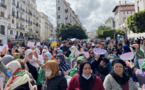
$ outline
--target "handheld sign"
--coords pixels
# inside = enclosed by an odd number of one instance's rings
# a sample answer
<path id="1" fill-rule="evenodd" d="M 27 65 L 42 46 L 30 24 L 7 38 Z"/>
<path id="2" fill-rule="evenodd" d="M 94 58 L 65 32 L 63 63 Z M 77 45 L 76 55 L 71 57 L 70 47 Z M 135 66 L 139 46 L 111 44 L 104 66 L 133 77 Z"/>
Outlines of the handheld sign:
<path id="1" fill-rule="evenodd" d="M 133 52 L 128 52 L 130 53 L 125 53 L 121 55 L 120 56 L 121 59 L 124 60 L 132 60 L 134 56 Z"/>
<path id="2" fill-rule="evenodd" d="M 35 42 L 28 41 L 27 46 L 30 47 L 34 47 L 35 43 Z"/>
<path id="3" fill-rule="evenodd" d="M 0 51 L 3 51 L 3 46 L 0 46 Z"/>
<path id="4" fill-rule="evenodd" d="M 140 69 L 142 69 L 143 61 L 144 63 L 145 59 L 139 59 L 138 61 Z"/>
<path id="5" fill-rule="evenodd" d="M 57 44 L 57 41 L 53 41 L 52 43 L 51 41 L 51 47 L 57 46 L 58 42 Z"/>
<path id="6" fill-rule="evenodd" d="M 81 52 L 81 54 L 84 54 L 86 58 L 89 58 L 89 53 L 87 52 Z"/>
<path id="7" fill-rule="evenodd" d="M 99 54 L 102 55 L 100 54 L 105 54 L 105 49 L 95 48 L 94 47 L 93 51 L 95 55 Z"/>
<path id="8" fill-rule="evenodd" d="M 3 50 L 5 47 L 7 51 L 9 49 L 8 44 L 4 44 L 3 46 Z"/>
<path id="9" fill-rule="evenodd" d="M 38 43 L 37 41 L 36 46 L 40 46 L 41 45 L 39 41 Z"/>
<path id="10" fill-rule="evenodd" d="M 107 36 L 106 40 L 110 40 L 112 38 L 108 37 Z"/>
<path id="11" fill-rule="evenodd" d="M 0 78 L 0 90 L 3 90 L 3 86 L 4 82 L 3 78 Z"/>

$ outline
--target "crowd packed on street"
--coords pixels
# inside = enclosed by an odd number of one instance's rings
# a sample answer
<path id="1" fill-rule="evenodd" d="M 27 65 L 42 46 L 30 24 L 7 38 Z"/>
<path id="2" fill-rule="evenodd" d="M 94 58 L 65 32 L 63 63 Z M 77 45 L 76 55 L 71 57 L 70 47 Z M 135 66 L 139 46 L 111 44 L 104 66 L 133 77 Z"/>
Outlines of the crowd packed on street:
<path id="1" fill-rule="evenodd" d="M 92 39 L 84 40 L 75 40 L 71 41 L 71 40 L 58 41 L 57 45 L 52 45 L 52 42 L 57 42 L 55 41 L 43 42 L 39 42 L 39 44 L 31 45 L 24 41 L 17 43 L 10 42 L 6 45 L 0 45 L 0 90 L 144 90 L 145 88 L 145 39 L 138 38 L 137 40 L 132 39 L 126 40 L 128 39 L 121 39 L 119 40 L 111 39 L 107 40 L 103 39 L 90 40 Z"/>

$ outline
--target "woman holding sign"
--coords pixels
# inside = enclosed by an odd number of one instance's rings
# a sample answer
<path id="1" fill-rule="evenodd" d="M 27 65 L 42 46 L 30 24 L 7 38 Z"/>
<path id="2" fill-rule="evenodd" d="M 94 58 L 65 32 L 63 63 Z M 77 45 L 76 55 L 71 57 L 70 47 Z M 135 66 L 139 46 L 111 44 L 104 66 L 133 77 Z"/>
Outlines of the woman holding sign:
<path id="1" fill-rule="evenodd" d="M 142 52 L 139 48 L 139 45 L 137 44 L 133 44 L 132 47 L 132 49 L 135 54 L 134 61 L 135 67 L 139 69 L 139 65 L 138 60 L 144 58 L 145 57 L 143 51 Z"/>

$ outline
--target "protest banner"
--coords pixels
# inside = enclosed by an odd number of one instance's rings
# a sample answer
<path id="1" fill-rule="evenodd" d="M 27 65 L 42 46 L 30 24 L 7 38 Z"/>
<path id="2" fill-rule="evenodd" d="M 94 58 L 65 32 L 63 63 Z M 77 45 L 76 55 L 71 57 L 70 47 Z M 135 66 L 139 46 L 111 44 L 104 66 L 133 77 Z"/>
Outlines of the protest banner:
<path id="1" fill-rule="evenodd" d="M 36 46 L 41 46 L 40 42 L 38 42 L 37 41 Z"/>
<path id="2" fill-rule="evenodd" d="M 134 56 L 133 52 L 128 52 L 130 53 L 125 53 L 121 55 L 120 56 L 121 59 L 124 60 L 132 60 Z"/>
<path id="3" fill-rule="evenodd" d="M 89 58 L 89 53 L 87 52 L 81 52 L 81 54 L 84 54 L 86 58 Z"/>
<path id="4" fill-rule="evenodd" d="M 106 40 L 110 40 L 112 38 L 108 37 L 107 36 Z"/>
<path id="5" fill-rule="evenodd" d="M 28 41 L 27 46 L 30 47 L 34 47 L 35 43 L 35 42 Z"/>
<path id="6" fill-rule="evenodd" d="M 51 47 L 57 46 L 58 42 L 57 44 L 57 41 L 53 41 L 52 43 L 51 41 Z"/>
<path id="7" fill-rule="evenodd" d="M 145 60 L 145 58 L 143 59 L 139 59 L 138 61 L 140 69 L 142 69 L 142 65 Z"/>
<path id="8" fill-rule="evenodd" d="M 3 47 L 3 49 L 6 48 L 6 50 L 9 50 L 8 44 L 4 44 Z"/>
<path id="9" fill-rule="evenodd" d="M 95 55 L 99 54 L 102 55 L 100 54 L 105 54 L 105 49 L 95 48 L 94 47 L 93 51 Z"/>
<path id="10" fill-rule="evenodd" d="M 3 46 L 0 46 L 0 50 L 2 53 L 3 49 Z"/>

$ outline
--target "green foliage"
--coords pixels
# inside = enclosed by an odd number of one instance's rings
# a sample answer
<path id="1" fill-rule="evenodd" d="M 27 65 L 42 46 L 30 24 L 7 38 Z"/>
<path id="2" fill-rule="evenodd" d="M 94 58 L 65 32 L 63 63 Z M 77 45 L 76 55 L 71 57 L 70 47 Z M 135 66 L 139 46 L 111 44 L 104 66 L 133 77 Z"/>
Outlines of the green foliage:
<path id="1" fill-rule="evenodd" d="M 123 35 L 125 35 L 125 31 L 124 30 L 116 29 L 111 29 L 111 27 L 105 26 L 103 26 L 105 28 L 105 29 L 100 28 L 102 29 L 99 28 L 101 27 L 103 27 L 101 26 L 99 27 L 98 28 L 97 32 L 96 30 L 97 34 L 97 37 L 100 38 L 104 38 L 109 37 L 113 38 L 118 34 L 125 36 Z"/>
<path id="2" fill-rule="evenodd" d="M 127 19 L 128 28 L 135 33 L 140 33 L 145 32 L 145 10 L 140 12 L 139 12 L 129 16 Z"/>
<path id="3" fill-rule="evenodd" d="M 89 37 L 87 36 L 85 31 L 80 25 L 76 24 L 72 25 L 68 23 L 69 24 L 64 25 L 63 23 L 61 26 L 58 30 L 58 37 L 62 37 L 62 40 L 67 40 L 69 38 L 74 38 L 81 39 L 85 39 Z"/>

